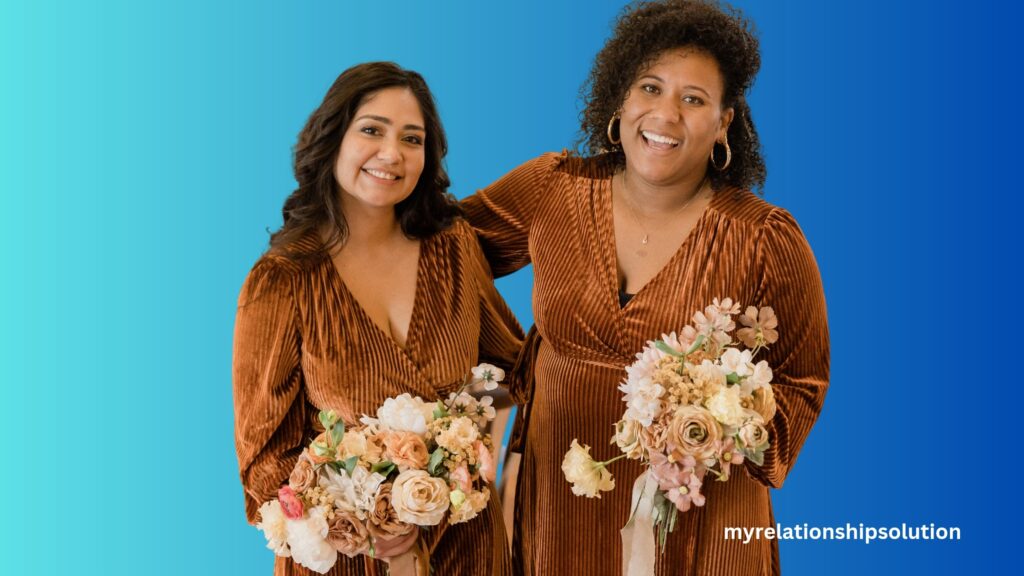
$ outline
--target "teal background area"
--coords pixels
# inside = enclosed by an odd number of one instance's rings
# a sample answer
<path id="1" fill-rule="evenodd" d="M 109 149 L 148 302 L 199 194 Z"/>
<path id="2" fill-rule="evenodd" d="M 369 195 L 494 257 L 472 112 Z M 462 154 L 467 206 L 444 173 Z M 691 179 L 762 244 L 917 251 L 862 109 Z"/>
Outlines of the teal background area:
<path id="1" fill-rule="evenodd" d="M 305 120 L 340 71 L 363 60 L 393 60 L 423 73 L 435 92 L 450 139 L 449 169 L 457 196 L 466 196 L 532 156 L 574 145 L 579 110 L 577 93 L 621 3 L 520 1 L 515 3 L 449 2 L 6 2 L 0 5 L 0 242 L 4 249 L 0 300 L 4 514 L 0 529 L 5 574 L 269 574 L 272 560 L 260 533 L 245 523 L 233 444 L 230 363 L 234 309 L 239 286 L 280 221 L 280 205 L 293 187 L 289 152 Z M 1020 354 L 1013 323 L 1020 293 L 1019 82 L 1019 10 L 996 3 L 869 2 L 738 2 L 756 22 L 762 40 L 763 68 L 750 99 L 769 167 L 765 197 L 795 214 L 816 253 L 828 298 L 834 369 L 827 404 L 784 488 L 772 495 L 779 523 L 817 526 L 927 524 L 961 527 L 960 542 L 781 542 L 784 574 L 1011 573 L 1021 511 L 1017 490 Z M 531 323 L 529 271 L 499 281 L 499 286 L 526 327 Z"/>

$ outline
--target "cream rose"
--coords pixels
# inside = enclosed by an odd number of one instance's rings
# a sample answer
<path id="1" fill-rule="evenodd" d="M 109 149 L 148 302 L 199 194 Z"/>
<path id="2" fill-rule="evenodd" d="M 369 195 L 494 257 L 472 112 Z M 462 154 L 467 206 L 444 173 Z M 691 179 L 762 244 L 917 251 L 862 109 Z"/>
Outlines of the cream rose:
<path id="1" fill-rule="evenodd" d="M 612 490 L 615 485 L 611 474 L 602 462 L 595 462 L 589 453 L 590 446 L 581 446 L 575 438 L 571 444 L 570 450 L 566 453 L 561 466 L 563 473 L 568 481 L 573 484 L 572 491 L 575 495 L 600 498 L 600 492 Z"/>
<path id="2" fill-rule="evenodd" d="M 752 394 L 752 409 L 759 414 L 765 422 L 770 422 L 776 413 L 776 403 L 773 390 L 770 385 L 755 389 Z"/>
<path id="3" fill-rule="evenodd" d="M 722 436 L 722 430 L 720 425 L 709 411 L 698 406 L 685 405 L 678 408 L 670 421 L 666 432 L 667 442 L 670 448 L 679 452 L 683 455 L 688 455 L 700 459 L 707 459 L 715 454 Z"/>
<path id="4" fill-rule="evenodd" d="M 750 450 L 756 451 L 765 447 L 769 439 L 767 430 L 758 416 L 747 420 L 738 430 L 737 436 L 742 446 Z"/>
<path id="5" fill-rule="evenodd" d="M 392 487 L 392 504 L 395 509 L 399 520 L 421 526 L 432 526 L 440 523 L 449 507 L 449 489 L 444 479 L 432 477 L 424 470 L 407 470 L 400 473 L 395 480 Z"/>
<path id="6" fill-rule="evenodd" d="M 405 431 L 421 435 L 427 433 L 427 427 L 433 420 L 434 405 L 426 403 L 418 397 L 412 397 L 410 393 L 406 393 L 394 398 L 388 398 L 376 413 L 381 424 L 394 430 Z"/>
<path id="7" fill-rule="evenodd" d="M 332 519 L 328 520 L 328 531 L 326 539 L 335 550 L 352 558 L 369 551 L 369 534 L 363 521 L 351 513 L 341 510 L 336 510 Z"/>
<path id="8" fill-rule="evenodd" d="M 628 458 L 633 459 L 642 459 L 645 453 L 641 437 L 644 428 L 642 424 L 637 421 L 624 419 L 616 423 L 613 441 Z"/>
<path id="9" fill-rule="evenodd" d="M 425 467 L 429 459 L 429 453 L 422 437 L 416 434 L 407 432 L 393 432 L 384 435 L 385 451 L 387 458 L 398 466 L 400 470 L 411 469 L 421 469 Z"/>

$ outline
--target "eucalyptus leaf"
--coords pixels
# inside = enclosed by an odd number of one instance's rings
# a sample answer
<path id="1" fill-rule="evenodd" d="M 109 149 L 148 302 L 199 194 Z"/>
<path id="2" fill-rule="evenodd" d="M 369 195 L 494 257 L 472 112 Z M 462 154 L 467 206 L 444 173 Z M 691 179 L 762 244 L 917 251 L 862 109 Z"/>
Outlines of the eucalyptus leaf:
<path id="1" fill-rule="evenodd" d="M 759 466 L 762 466 L 764 462 L 764 453 L 762 449 L 758 451 L 753 451 L 746 454 L 746 456 L 750 461 Z"/>
<path id="2" fill-rule="evenodd" d="M 353 456 L 344 460 L 341 465 L 351 477 L 352 473 L 357 465 L 359 460 L 359 456 Z"/>
<path id="3" fill-rule="evenodd" d="M 380 472 L 385 469 L 394 465 L 391 461 L 387 460 L 383 460 L 371 466 L 371 472 Z"/>
<path id="4" fill-rule="evenodd" d="M 333 427 L 328 429 L 331 431 L 330 435 L 333 443 L 336 447 L 342 440 L 344 436 L 345 432 L 345 426 L 343 421 L 339 421 L 335 423 Z"/>
<path id="5" fill-rule="evenodd" d="M 336 415 L 333 411 L 329 410 L 323 410 L 319 412 L 319 420 L 323 426 L 325 430 L 329 430 L 334 423 L 337 419 Z"/>
<path id="6" fill-rule="evenodd" d="M 444 449 L 438 446 L 431 455 L 427 465 L 427 469 L 430 474 L 437 477 L 439 471 L 438 469 L 444 458 Z"/>
<path id="7" fill-rule="evenodd" d="M 665 353 L 675 357 L 680 358 L 684 356 L 684 355 L 671 347 L 663 341 L 659 340 L 655 342 L 655 347 L 659 350 Z"/>
<path id="8" fill-rule="evenodd" d="M 320 442 L 313 442 L 311 446 L 314 452 L 317 456 L 324 457 L 328 456 L 332 454 L 332 452 L 329 447 Z"/>

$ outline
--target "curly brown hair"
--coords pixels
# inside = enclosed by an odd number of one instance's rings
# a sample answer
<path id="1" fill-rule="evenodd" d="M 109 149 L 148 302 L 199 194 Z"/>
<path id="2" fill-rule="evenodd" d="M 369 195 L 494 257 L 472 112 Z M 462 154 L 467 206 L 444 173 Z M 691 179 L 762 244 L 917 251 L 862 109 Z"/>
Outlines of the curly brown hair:
<path id="1" fill-rule="evenodd" d="M 414 71 L 404 69 L 391 62 L 370 62 L 354 66 L 344 71 L 331 86 L 319 107 L 312 113 L 300 134 L 294 152 L 293 168 L 298 187 L 286 200 L 282 210 L 284 223 L 281 228 L 271 235 L 270 251 L 296 260 L 308 256 L 288 249 L 298 240 L 311 232 L 327 228 L 329 235 L 326 244 L 327 250 L 346 240 L 348 227 L 340 208 L 339 189 L 333 171 L 342 140 L 358 108 L 373 95 L 384 89 L 396 87 L 409 89 L 417 100 L 425 123 L 425 161 L 422 173 L 411 195 L 395 206 L 396 216 L 404 233 L 411 238 L 425 238 L 449 227 L 461 211 L 456 200 L 447 192 L 450 182 L 444 166 L 444 158 L 447 152 L 447 140 L 434 99 L 423 77 Z"/>
<path id="2" fill-rule="evenodd" d="M 732 161 L 724 172 L 709 167 L 708 175 L 715 190 L 727 185 L 750 189 L 763 186 L 767 174 L 759 140 L 745 95 L 751 86 L 760 66 L 759 44 L 752 24 L 736 9 L 713 2 L 696 0 L 662 0 L 632 4 L 626 7 L 617 19 L 612 37 L 596 56 L 592 70 L 581 90 L 584 109 L 581 115 L 581 132 L 577 148 L 585 155 L 608 153 L 608 158 L 618 169 L 626 165 L 622 149 L 608 140 L 607 131 L 609 120 L 621 107 L 633 81 L 665 51 L 685 47 L 700 50 L 716 60 L 724 79 L 723 108 L 733 107 L 735 115 L 726 135 L 732 152 Z M 724 153 L 719 152 L 715 158 L 722 164 Z"/>

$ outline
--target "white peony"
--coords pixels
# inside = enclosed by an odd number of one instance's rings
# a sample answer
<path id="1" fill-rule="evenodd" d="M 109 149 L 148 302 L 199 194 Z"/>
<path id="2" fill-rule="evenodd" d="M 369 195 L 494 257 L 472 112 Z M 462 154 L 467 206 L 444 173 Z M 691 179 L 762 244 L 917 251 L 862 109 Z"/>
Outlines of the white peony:
<path id="1" fill-rule="evenodd" d="M 421 435 L 426 433 L 428 424 L 433 421 L 433 412 L 435 405 L 426 403 L 418 397 L 413 397 L 408 392 L 396 397 L 387 399 L 377 411 L 377 418 L 383 426 L 399 431 L 406 431 Z"/>
<path id="2" fill-rule="evenodd" d="M 735 373 L 741 377 L 749 376 L 753 373 L 752 354 L 750 350 L 739 351 L 735 348 L 728 348 L 722 355 L 720 359 L 722 368 L 726 374 Z"/>
<path id="3" fill-rule="evenodd" d="M 293 561 L 322 575 L 331 569 L 337 560 L 337 551 L 327 542 L 328 526 L 323 507 L 318 506 L 308 510 L 308 517 L 296 520 L 287 519 L 288 543 L 291 549 Z"/>
<path id="4" fill-rule="evenodd" d="M 259 508 L 260 522 L 256 524 L 257 528 L 263 531 L 268 541 L 267 547 L 273 551 L 277 556 L 287 557 L 292 556 L 287 543 L 288 536 L 286 518 L 278 500 L 274 499 L 266 502 Z"/>
<path id="5" fill-rule="evenodd" d="M 360 519 L 366 519 L 368 512 L 374 510 L 376 491 L 386 478 L 377 472 L 372 473 L 360 466 L 355 467 L 351 475 L 343 471 L 337 472 L 329 466 L 324 466 L 318 483 L 335 501 L 336 508 L 352 513 Z"/>
<path id="6" fill-rule="evenodd" d="M 661 385 L 654 383 L 651 378 L 634 379 L 630 378 L 618 388 L 624 393 L 624 400 L 628 406 L 624 414 L 624 419 L 637 421 L 649 427 L 662 409 L 663 405 L 661 399 L 665 393 L 665 389 Z"/>
<path id="7" fill-rule="evenodd" d="M 720 390 L 706 402 L 706 407 L 716 419 L 724 425 L 732 427 L 738 427 L 750 416 L 742 406 L 741 401 L 740 388 L 737 386 L 729 386 Z"/>

